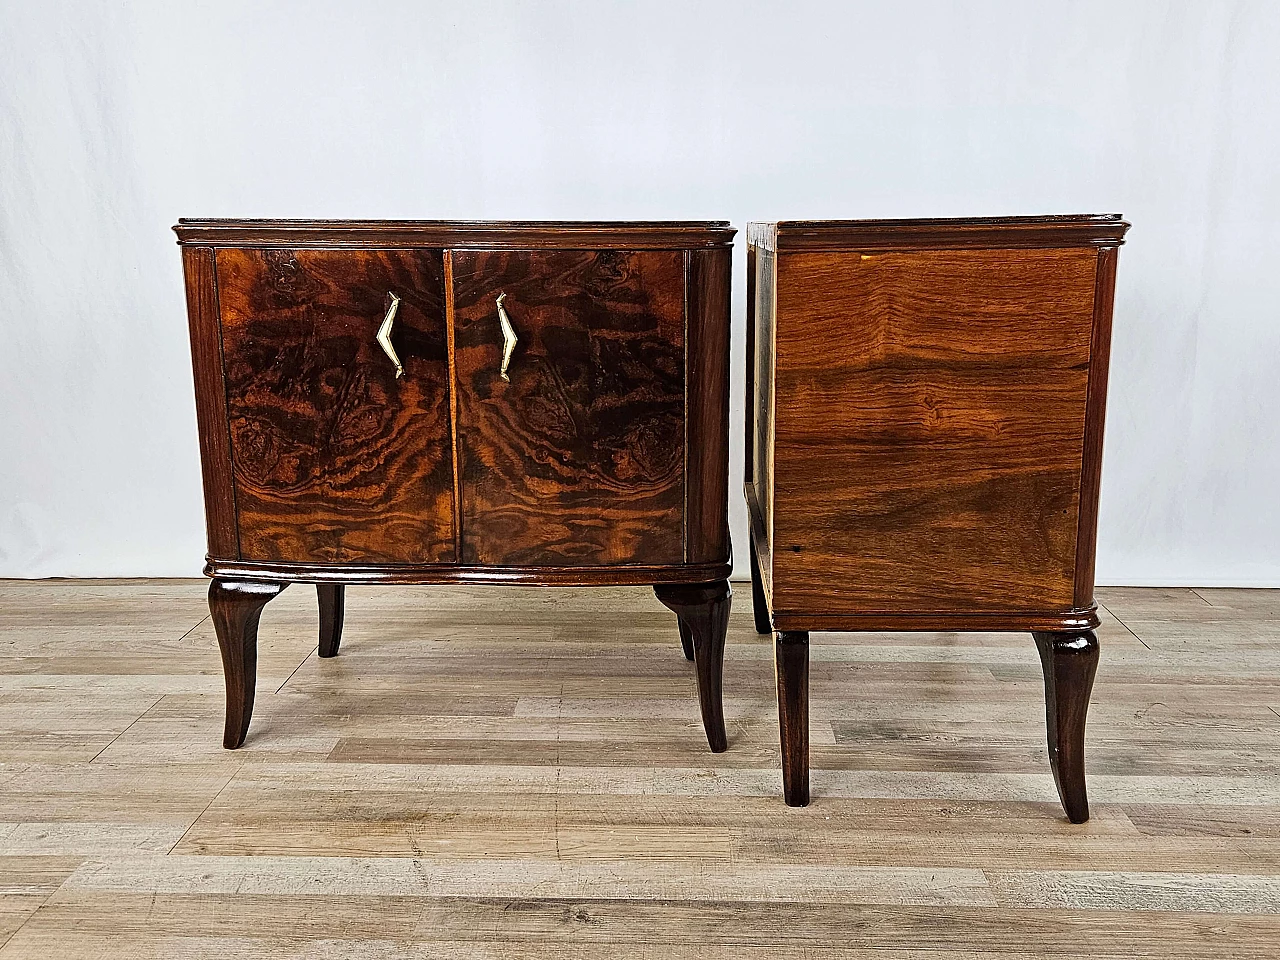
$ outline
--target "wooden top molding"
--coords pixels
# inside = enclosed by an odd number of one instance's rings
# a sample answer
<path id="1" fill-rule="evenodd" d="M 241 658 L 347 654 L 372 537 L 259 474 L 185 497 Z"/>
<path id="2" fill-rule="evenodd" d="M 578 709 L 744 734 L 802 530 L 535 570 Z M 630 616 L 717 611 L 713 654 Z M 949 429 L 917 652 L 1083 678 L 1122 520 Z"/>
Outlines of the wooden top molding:
<path id="1" fill-rule="evenodd" d="M 736 231 L 725 221 L 605 222 L 507 221 L 290 220 L 252 219 L 182 219 L 173 228 L 180 244 L 207 247 L 413 247 L 464 249 L 673 249 L 731 247 Z"/>
<path id="2" fill-rule="evenodd" d="M 1129 225 L 1117 214 L 936 219 L 853 220 L 833 221 L 782 221 L 775 223 L 751 223 L 747 227 L 749 243 L 768 249 L 791 251 L 1022 248 L 1052 248 L 1082 246 L 1120 246 Z"/>

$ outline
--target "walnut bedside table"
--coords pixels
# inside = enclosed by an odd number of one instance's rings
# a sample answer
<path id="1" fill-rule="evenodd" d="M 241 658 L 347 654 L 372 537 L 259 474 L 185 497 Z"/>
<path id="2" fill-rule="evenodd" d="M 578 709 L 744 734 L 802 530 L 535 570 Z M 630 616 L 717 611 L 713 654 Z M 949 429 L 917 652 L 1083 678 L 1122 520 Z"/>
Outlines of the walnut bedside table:
<path id="1" fill-rule="evenodd" d="M 1038 647 L 1044 671 L 1050 761 L 1067 818 L 1076 823 L 1088 819 L 1083 758 L 1086 711 L 1098 659 L 1094 556 L 1116 253 L 1129 225 L 1115 215 L 944 220 L 785 222 L 750 225 L 748 232 L 747 498 L 750 517 L 754 612 L 758 632 L 774 632 L 785 798 L 790 806 L 808 803 L 808 635 L 811 630 L 916 630 L 1029 631 Z"/>
<path id="2" fill-rule="evenodd" d="M 512 583 L 553 585 L 649 584 L 677 615 L 685 656 L 695 661 L 702 718 L 712 751 L 726 749 L 720 678 L 730 602 L 727 469 L 728 342 L 733 229 L 723 222 L 603 223 L 185 220 L 176 225 L 185 271 L 206 507 L 211 609 L 222 653 L 227 691 L 224 746 L 235 749 L 245 740 L 253 705 L 258 621 L 264 605 L 291 582 L 315 582 L 319 592 L 320 656 L 338 653 L 345 583 Z"/>

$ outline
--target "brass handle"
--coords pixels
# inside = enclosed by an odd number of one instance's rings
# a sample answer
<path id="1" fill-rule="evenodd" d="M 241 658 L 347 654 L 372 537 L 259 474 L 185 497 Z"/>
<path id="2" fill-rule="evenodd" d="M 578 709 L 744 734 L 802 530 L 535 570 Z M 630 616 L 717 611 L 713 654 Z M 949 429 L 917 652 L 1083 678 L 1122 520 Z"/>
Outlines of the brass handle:
<path id="1" fill-rule="evenodd" d="M 387 306 L 384 319 L 379 329 L 376 339 L 386 355 L 395 366 L 397 379 L 404 375 L 404 368 L 391 342 L 390 338 L 400 299 L 396 294 L 389 292 L 387 296 Z"/>
<path id="2" fill-rule="evenodd" d="M 500 377 L 505 381 L 510 382 L 508 371 L 510 360 L 518 343 L 518 338 L 511 322 L 503 306 L 503 301 L 506 296 L 505 292 L 497 297 L 496 303 L 499 321 L 503 336 L 503 351 L 500 369 Z"/>

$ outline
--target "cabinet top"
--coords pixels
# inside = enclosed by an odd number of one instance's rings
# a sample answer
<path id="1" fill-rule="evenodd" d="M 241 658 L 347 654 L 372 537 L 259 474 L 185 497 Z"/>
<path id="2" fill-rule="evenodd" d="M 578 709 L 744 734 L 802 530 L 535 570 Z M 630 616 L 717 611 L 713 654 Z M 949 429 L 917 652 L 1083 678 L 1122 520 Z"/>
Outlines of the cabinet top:
<path id="1" fill-rule="evenodd" d="M 747 224 L 747 239 L 750 244 L 768 250 L 816 251 L 850 249 L 921 249 L 1113 246 L 1121 244 L 1129 225 L 1119 214 L 962 218 L 804 221 L 786 221 Z"/>
<path id="2" fill-rule="evenodd" d="M 256 247 L 435 247 L 456 248 L 671 249 L 731 246 L 736 230 L 724 221 L 667 221 L 645 222 L 605 221 L 414 221 L 374 220 L 182 219 L 173 228 L 181 245 Z"/>

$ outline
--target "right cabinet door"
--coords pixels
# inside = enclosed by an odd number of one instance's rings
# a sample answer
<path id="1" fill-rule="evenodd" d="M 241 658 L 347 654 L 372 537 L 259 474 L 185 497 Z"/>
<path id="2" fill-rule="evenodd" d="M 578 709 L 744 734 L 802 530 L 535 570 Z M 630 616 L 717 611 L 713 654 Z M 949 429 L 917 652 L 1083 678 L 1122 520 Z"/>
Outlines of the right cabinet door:
<path id="1" fill-rule="evenodd" d="M 684 555 L 684 330 L 685 272 L 683 251 L 553 250 L 451 251 L 462 563 L 517 566 L 584 566 L 680 563 Z M 515 340 L 503 378 L 504 332 L 498 306 L 499 296 Z"/>

